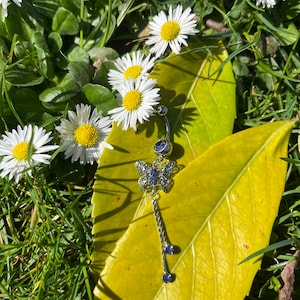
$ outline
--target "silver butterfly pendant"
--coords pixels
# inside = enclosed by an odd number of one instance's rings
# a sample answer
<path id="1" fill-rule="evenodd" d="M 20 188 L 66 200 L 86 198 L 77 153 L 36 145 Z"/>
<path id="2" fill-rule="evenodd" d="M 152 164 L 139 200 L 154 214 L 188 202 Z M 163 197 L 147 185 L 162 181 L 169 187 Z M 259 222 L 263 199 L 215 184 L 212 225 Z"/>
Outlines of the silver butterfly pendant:
<path id="1" fill-rule="evenodd" d="M 170 190 L 173 184 L 173 181 L 171 177 L 174 172 L 176 168 L 176 163 L 173 161 L 168 160 L 168 161 L 162 164 L 158 161 L 155 161 L 151 164 L 145 162 L 140 160 L 136 161 L 136 167 L 139 173 L 140 177 L 138 183 L 142 191 L 153 192 L 160 190 L 164 191 L 166 194 Z"/>

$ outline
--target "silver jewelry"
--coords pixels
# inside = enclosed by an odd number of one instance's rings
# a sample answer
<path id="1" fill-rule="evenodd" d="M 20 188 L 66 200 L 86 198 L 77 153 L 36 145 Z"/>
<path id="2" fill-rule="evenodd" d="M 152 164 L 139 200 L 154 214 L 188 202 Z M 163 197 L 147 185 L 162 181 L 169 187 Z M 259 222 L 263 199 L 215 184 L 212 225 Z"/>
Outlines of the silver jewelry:
<path id="1" fill-rule="evenodd" d="M 177 169 L 176 162 L 166 159 L 166 162 L 163 162 L 165 158 L 171 154 L 173 148 L 170 139 L 170 125 L 166 115 L 168 110 L 164 105 L 158 107 L 157 112 L 164 120 L 166 133 L 164 138 L 157 141 L 154 146 L 154 151 L 158 157 L 150 164 L 140 160 L 135 163 L 140 176 L 138 183 L 142 191 L 148 192 L 153 205 L 155 218 L 159 234 L 162 253 L 162 260 L 164 273 L 162 279 L 166 283 L 172 282 L 175 279 L 174 274 L 170 273 L 166 259 L 166 255 L 174 254 L 174 246 L 169 242 L 161 214 L 158 204 L 158 201 L 160 197 L 159 192 L 161 190 L 166 193 L 170 190 L 173 184 L 172 176 Z"/>

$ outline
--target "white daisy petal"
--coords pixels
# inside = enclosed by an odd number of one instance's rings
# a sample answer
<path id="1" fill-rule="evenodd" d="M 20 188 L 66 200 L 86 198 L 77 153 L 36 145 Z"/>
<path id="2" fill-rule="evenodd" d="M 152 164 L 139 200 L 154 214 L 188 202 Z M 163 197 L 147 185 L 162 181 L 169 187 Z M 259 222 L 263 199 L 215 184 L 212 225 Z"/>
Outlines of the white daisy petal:
<path id="1" fill-rule="evenodd" d="M 98 112 L 95 108 L 92 112 L 91 106 L 82 104 L 76 106 L 76 113 L 72 111 L 68 111 L 69 120 L 65 119 L 62 119 L 60 125 L 55 128 L 60 133 L 60 137 L 63 142 L 63 150 L 66 159 L 71 158 L 72 163 L 79 160 L 80 164 L 90 164 L 97 163 L 105 147 L 112 150 L 114 148 L 105 141 L 111 130 L 111 119 L 108 117 L 103 117 L 101 111 Z"/>
<path id="2" fill-rule="evenodd" d="M 47 164 L 51 163 L 49 161 L 49 160 L 51 157 L 50 155 L 46 154 L 37 154 L 39 155 L 34 154 L 33 156 L 32 154 L 32 159 L 33 159 L 37 162 Z"/>
<path id="3" fill-rule="evenodd" d="M 257 0 L 256 3 L 257 6 L 262 5 L 263 7 L 272 8 L 276 5 L 276 4 L 275 0 Z"/>
<path id="4" fill-rule="evenodd" d="M 21 7 L 22 0 L 13 0 L 13 1 L 17 6 Z"/>
<path id="5" fill-rule="evenodd" d="M 116 59 L 115 64 L 116 70 L 110 70 L 108 73 L 108 80 L 113 89 L 119 90 L 119 87 L 121 83 L 130 79 L 136 79 L 140 77 L 146 77 L 149 75 L 149 71 L 153 68 L 155 58 L 151 58 L 151 55 L 145 56 L 139 51 L 131 53 L 131 57 L 127 52 L 123 57 Z"/>
<path id="6" fill-rule="evenodd" d="M 2 6 L 2 14 L 4 17 L 5 19 L 8 15 L 7 8 L 8 4 L 8 0 L 1 0 L 1 2 L 0 2 Z"/>
<path id="7" fill-rule="evenodd" d="M 130 80 L 123 82 L 120 86 L 119 92 L 119 96 L 122 100 L 122 106 L 113 109 L 108 112 L 109 116 L 110 114 L 113 122 L 114 120 L 118 125 L 122 124 L 122 129 L 126 130 L 130 127 L 136 130 L 137 123 L 141 124 L 148 120 L 150 116 L 155 113 L 154 105 L 155 106 L 160 102 L 159 88 L 154 88 L 156 84 L 156 80 L 141 77 L 135 80 Z"/>
<path id="8" fill-rule="evenodd" d="M 187 45 L 185 41 L 189 35 L 193 35 L 199 32 L 195 27 L 197 26 L 197 21 L 193 19 L 196 15 L 191 13 L 191 8 L 188 8 L 183 11 L 183 7 L 179 5 L 174 9 L 170 5 L 168 15 L 167 17 L 164 12 L 160 12 L 157 16 L 154 16 L 152 21 L 149 24 L 150 32 L 150 36 L 146 42 L 147 45 L 154 45 L 150 48 L 150 52 L 155 53 L 156 57 L 158 57 L 164 54 L 168 46 L 172 49 L 171 50 L 177 54 L 180 52 L 182 44 Z"/>
<path id="9" fill-rule="evenodd" d="M 10 132 L 5 132 L 0 141 L 0 156 L 2 156 L 0 167 L 0 176 L 3 177 L 8 176 L 9 179 L 14 178 L 17 183 L 20 180 L 23 174 L 26 173 L 31 176 L 31 167 L 32 167 L 40 163 L 49 164 L 49 160 L 51 156 L 47 153 L 58 148 L 58 145 L 47 145 L 49 141 L 51 141 L 50 133 L 46 133 L 44 129 L 40 128 L 35 125 L 34 126 L 30 125 L 22 127 L 18 125 L 16 130 L 14 129 Z M 31 151 L 32 153 L 31 157 L 28 157 L 29 147 L 32 147 Z"/>

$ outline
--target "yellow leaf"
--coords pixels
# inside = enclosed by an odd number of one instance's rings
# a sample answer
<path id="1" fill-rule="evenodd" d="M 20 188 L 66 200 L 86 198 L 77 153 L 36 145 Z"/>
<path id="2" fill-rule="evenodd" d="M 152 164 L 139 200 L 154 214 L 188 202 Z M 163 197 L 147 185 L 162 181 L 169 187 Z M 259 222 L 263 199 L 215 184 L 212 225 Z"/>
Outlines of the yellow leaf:
<path id="1" fill-rule="evenodd" d="M 173 177 L 175 182 L 170 193 L 161 195 L 159 203 L 170 241 L 181 249 L 178 254 L 167 256 L 170 269 L 176 276 L 175 282 L 164 284 L 161 279 L 162 274 L 161 251 L 151 200 L 145 196 L 139 207 L 131 224 L 108 259 L 95 289 L 95 295 L 102 299 L 170 299 L 174 300 L 190 299 L 239 300 L 244 299 L 250 289 L 252 281 L 261 263 L 260 258 L 253 259 L 242 264 L 238 263 L 254 252 L 267 246 L 273 224 L 284 188 L 287 163 L 280 158 L 287 156 L 287 144 L 294 121 L 281 121 L 246 130 L 230 136 L 213 146 Z"/>

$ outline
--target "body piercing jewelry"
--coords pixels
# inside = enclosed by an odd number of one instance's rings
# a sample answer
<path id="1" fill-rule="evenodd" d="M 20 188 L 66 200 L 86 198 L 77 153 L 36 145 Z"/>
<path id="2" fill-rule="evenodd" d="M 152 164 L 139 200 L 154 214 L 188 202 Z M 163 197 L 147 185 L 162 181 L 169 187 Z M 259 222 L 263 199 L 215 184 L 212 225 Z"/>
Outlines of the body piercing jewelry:
<path id="1" fill-rule="evenodd" d="M 170 155 L 173 147 L 170 141 L 170 125 L 166 115 L 167 115 L 167 108 L 164 106 L 159 106 L 157 110 L 158 115 L 164 119 L 166 133 L 165 137 L 157 141 L 154 146 L 154 152 L 159 156 L 150 164 L 140 160 L 135 163 L 140 176 L 138 183 L 142 191 L 148 192 L 153 205 L 155 218 L 159 234 L 162 253 L 162 260 L 164 273 L 162 279 L 166 283 L 172 282 L 174 279 L 174 275 L 169 270 L 166 258 L 166 255 L 174 254 L 174 246 L 169 242 L 158 204 L 160 189 L 166 193 L 170 190 L 173 184 L 172 176 L 177 168 L 175 162 L 168 160 L 163 163 L 164 158 Z"/>

